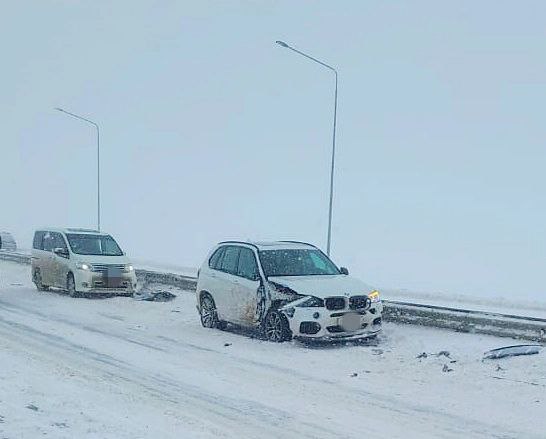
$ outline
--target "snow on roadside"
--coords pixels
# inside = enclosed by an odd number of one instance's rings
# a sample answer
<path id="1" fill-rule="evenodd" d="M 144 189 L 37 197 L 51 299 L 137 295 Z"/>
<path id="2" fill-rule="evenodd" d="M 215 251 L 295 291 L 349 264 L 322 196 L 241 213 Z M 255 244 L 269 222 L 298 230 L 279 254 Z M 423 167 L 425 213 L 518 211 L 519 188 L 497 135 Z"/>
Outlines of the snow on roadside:
<path id="1" fill-rule="evenodd" d="M 248 437 L 362 437 L 363 433 L 378 437 L 543 437 L 546 425 L 543 415 L 546 408 L 546 355 L 539 355 L 482 362 L 483 351 L 512 343 L 506 339 L 399 325 L 386 325 L 377 345 L 304 345 L 300 343 L 271 344 L 234 331 L 206 330 L 199 325 L 193 293 L 179 292 L 175 301 L 164 303 L 140 302 L 125 298 L 73 299 L 57 292 L 39 293 L 31 285 L 28 266 L 0 261 L 0 437 L 111 438 Z"/>

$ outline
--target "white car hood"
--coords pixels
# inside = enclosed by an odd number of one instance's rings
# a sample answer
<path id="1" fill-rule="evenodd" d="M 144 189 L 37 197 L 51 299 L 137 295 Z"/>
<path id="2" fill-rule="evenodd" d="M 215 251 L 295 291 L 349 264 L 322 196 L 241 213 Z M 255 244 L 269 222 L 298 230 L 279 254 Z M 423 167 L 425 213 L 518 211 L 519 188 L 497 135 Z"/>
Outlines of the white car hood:
<path id="1" fill-rule="evenodd" d="M 368 294 L 373 291 L 373 288 L 360 280 L 346 275 L 317 275 L 315 276 L 279 276 L 275 277 L 271 276 L 267 280 L 289 288 L 299 294 L 313 296 L 320 298 L 324 298 L 333 296 L 348 295 Z"/>

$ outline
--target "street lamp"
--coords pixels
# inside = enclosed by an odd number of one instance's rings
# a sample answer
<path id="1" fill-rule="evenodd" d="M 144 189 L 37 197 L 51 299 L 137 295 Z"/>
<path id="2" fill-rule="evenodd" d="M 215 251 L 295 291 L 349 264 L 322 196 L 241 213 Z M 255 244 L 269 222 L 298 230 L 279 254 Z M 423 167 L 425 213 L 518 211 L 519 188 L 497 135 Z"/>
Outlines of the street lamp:
<path id="1" fill-rule="evenodd" d="M 97 140 L 97 230 L 100 231 L 101 229 L 101 222 L 100 191 L 100 132 L 99 125 L 93 121 L 78 115 L 65 110 L 61 108 L 55 108 L 55 110 L 59 111 L 73 117 L 88 123 L 92 125 L 96 128 Z"/>
<path id="2" fill-rule="evenodd" d="M 276 44 L 280 45 L 281 47 L 289 49 L 325 67 L 334 72 L 335 76 L 335 88 L 334 103 L 333 126 L 332 152 L 331 161 L 330 184 L 329 207 L 328 222 L 327 245 L 327 255 L 330 256 L 331 240 L 332 211 L 333 207 L 334 174 L 335 164 L 336 134 L 337 110 L 338 80 L 338 73 L 335 68 L 313 57 L 294 48 L 282 41 L 276 41 Z"/>

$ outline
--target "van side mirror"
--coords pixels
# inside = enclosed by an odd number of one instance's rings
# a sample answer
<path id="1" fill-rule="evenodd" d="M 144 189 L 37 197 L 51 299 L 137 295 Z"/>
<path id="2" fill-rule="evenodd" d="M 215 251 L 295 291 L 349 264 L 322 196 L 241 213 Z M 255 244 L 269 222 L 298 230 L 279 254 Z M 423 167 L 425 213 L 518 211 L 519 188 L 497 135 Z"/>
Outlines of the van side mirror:
<path id="1" fill-rule="evenodd" d="M 349 275 L 349 272 L 347 268 L 345 267 L 340 267 L 340 273 L 344 275 Z"/>
<path id="2" fill-rule="evenodd" d="M 56 255 L 65 258 L 69 258 L 69 254 L 67 250 L 63 248 L 55 248 L 53 251 Z"/>

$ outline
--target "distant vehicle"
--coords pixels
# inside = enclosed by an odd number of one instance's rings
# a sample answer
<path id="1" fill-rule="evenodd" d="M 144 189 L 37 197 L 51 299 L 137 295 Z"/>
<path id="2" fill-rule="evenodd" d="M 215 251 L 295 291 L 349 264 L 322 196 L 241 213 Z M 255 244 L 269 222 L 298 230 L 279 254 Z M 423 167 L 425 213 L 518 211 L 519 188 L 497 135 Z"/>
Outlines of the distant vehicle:
<path id="1" fill-rule="evenodd" d="M 374 337 L 381 329 L 383 307 L 378 292 L 361 281 L 349 276 L 347 268 L 339 268 L 320 250 L 314 246 L 306 243 L 283 241 L 267 243 L 233 242 L 229 241 L 217 245 L 199 270 L 197 286 L 197 307 L 203 327 L 224 329 L 230 323 L 261 330 L 267 339 L 274 342 L 282 342 L 292 338 L 344 340 Z"/>
<path id="2" fill-rule="evenodd" d="M 15 241 L 13 237 L 10 233 L 6 232 L 0 232 L 0 250 L 12 251 L 16 251 L 17 250 L 17 246 Z"/>
<path id="3" fill-rule="evenodd" d="M 110 235 L 93 230 L 81 229 L 58 229 L 48 228 L 36 231 L 34 235 L 32 254 L 32 278 L 38 290 L 42 291 L 47 290 L 51 287 L 65 290 L 73 297 L 83 293 L 106 293 L 124 295 L 132 295 L 138 284 L 133 266 L 115 241 Z"/>

